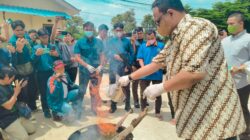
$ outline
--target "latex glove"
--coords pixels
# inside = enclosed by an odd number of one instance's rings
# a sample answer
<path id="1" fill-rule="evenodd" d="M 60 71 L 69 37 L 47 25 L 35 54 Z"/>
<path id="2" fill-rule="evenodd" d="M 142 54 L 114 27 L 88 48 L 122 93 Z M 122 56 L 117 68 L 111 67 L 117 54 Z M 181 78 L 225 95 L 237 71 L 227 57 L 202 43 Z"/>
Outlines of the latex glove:
<path id="1" fill-rule="evenodd" d="M 94 73 L 96 69 L 92 66 L 91 65 L 87 65 L 86 69 L 87 67 L 87 69 L 90 73 Z"/>
<path id="2" fill-rule="evenodd" d="M 128 75 L 120 77 L 118 81 L 121 86 L 126 86 L 130 83 L 129 76 L 130 75 Z"/>
<path id="3" fill-rule="evenodd" d="M 143 93 L 143 98 L 147 98 L 146 97 L 150 99 L 151 100 L 155 100 L 155 98 L 161 95 L 164 91 L 164 86 L 162 82 L 161 84 L 157 84 L 151 85 L 146 88 Z"/>

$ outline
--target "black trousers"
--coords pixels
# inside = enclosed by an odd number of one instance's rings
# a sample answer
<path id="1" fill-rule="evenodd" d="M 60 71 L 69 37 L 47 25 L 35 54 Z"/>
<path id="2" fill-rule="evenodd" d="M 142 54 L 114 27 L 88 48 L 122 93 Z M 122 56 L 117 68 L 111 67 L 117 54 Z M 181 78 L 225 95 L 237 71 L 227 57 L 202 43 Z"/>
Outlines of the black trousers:
<path id="1" fill-rule="evenodd" d="M 24 88 L 22 88 L 21 92 L 18 97 L 18 101 L 20 101 L 26 103 L 31 109 L 32 110 L 36 110 L 37 108 L 36 104 L 37 94 L 37 88 L 35 80 L 35 73 L 33 73 L 31 74 L 26 76 L 18 75 L 17 74 L 16 79 L 21 80 L 23 79 L 28 81 L 27 87 L 26 85 Z"/>
<path id="2" fill-rule="evenodd" d="M 250 113 L 248 108 L 248 104 L 250 92 L 250 85 L 248 85 L 242 88 L 237 90 L 238 92 L 239 97 L 240 99 L 241 105 L 243 112 L 244 117 L 247 127 L 246 131 L 242 134 L 243 135 L 249 135 L 249 139 L 250 139 Z M 241 137 L 241 134 L 240 136 Z"/>
<path id="3" fill-rule="evenodd" d="M 38 85 L 41 96 L 41 101 L 43 112 L 49 111 L 48 103 L 47 102 L 47 91 L 48 87 L 47 86 L 47 82 L 49 78 L 53 73 L 52 71 L 39 71 L 37 74 Z"/>
<path id="4" fill-rule="evenodd" d="M 162 83 L 162 80 L 140 80 L 140 89 L 141 87 L 140 91 L 141 95 L 140 93 L 141 108 L 143 110 L 145 109 L 147 100 L 145 99 L 143 99 L 143 93 L 144 91 L 150 84 L 152 81 L 152 84 L 157 84 Z M 158 114 L 160 113 L 162 102 L 162 98 L 163 97 L 159 96 L 157 98 L 156 96 L 155 107 L 155 113 Z"/>
<path id="5" fill-rule="evenodd" d="M 67 72 L 72 82 L 75 82 L 77 74 L 77 72 L 78 68 L 76 67 L 72 67 L 70 68 L 66 68 L 66 72 Z"/>
<path id="6" fill-rule="evenodd" d="M 133 81 L 132 82 L 132 91 L 134 102 L 135 103 L 139 103 L 138 90 L 139 84 L 139 80 L 135 80 Z"/>

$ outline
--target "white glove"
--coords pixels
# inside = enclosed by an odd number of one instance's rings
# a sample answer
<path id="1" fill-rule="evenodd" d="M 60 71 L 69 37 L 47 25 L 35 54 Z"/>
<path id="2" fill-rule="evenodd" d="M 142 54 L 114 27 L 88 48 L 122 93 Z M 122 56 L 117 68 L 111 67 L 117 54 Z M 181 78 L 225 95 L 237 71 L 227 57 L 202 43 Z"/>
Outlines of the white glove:
<path id="1" fill-rule="evenodd" d="M 130 80 L 129 79 L 129 75 L 125 75 L 127 76 L 123 76 L 119 78 L 119 81 L 118 81 L 121 86 L 127 86 L 129 84 Z"/>
<path id="2" fill-rule="evenodd" d="M 147 97 L 151 100 L 155 100 L 155 98 L 161 95 L 164 91 L 164 85 L 162 82 L 161 84 L 157 84 L 151 85 L 146 88 L 143 93 L 143 98 L 146 98 Z"/>
<path id="3" fill-rule="evenodd" d="M 96 69 L 92 66 L 91 65 L 87 65 L 87 67 L 86 67 L 90 73 L 94 73 Z"/>

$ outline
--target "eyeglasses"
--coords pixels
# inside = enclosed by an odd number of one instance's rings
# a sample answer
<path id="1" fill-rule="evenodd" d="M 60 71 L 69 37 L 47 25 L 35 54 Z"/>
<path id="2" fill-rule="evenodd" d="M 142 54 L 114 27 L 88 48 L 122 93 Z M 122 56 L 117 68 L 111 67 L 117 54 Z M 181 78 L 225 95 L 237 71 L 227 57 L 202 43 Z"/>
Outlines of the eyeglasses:
<path id="1" fill-rule="evenodd" d="M 159 19 L 155 21 L 156 26 L 158 26 L 159 28 L 163 15 L 165 14 L 163 14 L 158 18 Z"/>

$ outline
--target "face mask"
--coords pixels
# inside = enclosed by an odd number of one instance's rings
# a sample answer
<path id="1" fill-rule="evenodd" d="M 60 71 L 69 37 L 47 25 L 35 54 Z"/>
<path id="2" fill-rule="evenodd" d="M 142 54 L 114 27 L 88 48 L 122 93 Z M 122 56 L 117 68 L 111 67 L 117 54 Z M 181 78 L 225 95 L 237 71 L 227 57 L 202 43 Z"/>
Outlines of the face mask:
<path id="1" fill-rule="evenodd" d="M 228 29 L 227 27 L 229 33 L 232 34 L 236 33 L 238 29 L 238 26 L 236 25 L 228 25 Z"/>
<path id="2" fill-rule="evenodd" d="M 151 39 L 153 40 L 148 40 L 149 44 L 152 45 L 155 43 L 155 39 Z"/>
<path id="3" fill-rule="evenodd" d="M 85 34 L 87 38 L 91 38 L 94 34 L 93 31 L 85 31 Z"/>
<path id="4" fill-rule="evenodd" d="M 118 32 L 116 33 L 117 37 L 121 38 L 123 35 L 123 33 L 122 32 Z"/>

